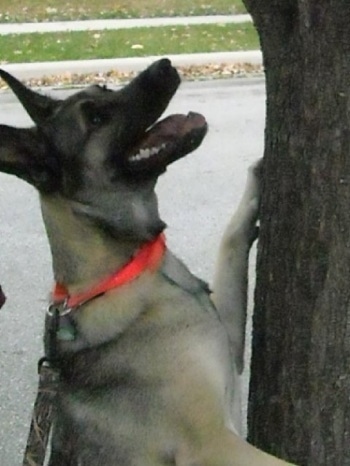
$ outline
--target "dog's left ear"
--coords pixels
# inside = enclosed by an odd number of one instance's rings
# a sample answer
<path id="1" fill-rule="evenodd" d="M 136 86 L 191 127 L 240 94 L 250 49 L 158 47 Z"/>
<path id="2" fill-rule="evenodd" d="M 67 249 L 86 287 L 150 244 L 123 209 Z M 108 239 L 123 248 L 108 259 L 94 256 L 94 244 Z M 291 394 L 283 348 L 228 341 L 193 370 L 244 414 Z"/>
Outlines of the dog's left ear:
<path id="1" fill-rule="evenodd" d="M 60 103 L 59 101 L 35 92 L 28 88 L 18 80 L 6 71 L 0 69 L 0 76 L 8 85 L 17 97 L 27 112 L 34 122 L 36 124 L 40 126 L 51 116 Z"/>
<path id="2" fill-rule="evenodd" d="M 54 157 L 47 148 L 44 137 L 41 134 L 40 129 L 35 128 L 25 129 L 12 127 L 4 125 L 0 125 L 0 171 L 15 175 L 28 182 L 42 192 L 53 192 L 57 187 L 60 179 L 59 172 L 59 168 Z M 6 82 L 17 97 L 31 118 L 38 127 L 44 126 L 46 121 L 52 116 L 56 109 L 60 104 L 60 100 L 55 100 L 35 92 L 28 88 L 6 71 L 0 69 L 0 77 Z"/>
<path id="3" fill-rule="evenodd" d="M 36 128 L 27 129 L 21 128 L 16 128 L 4 125 L 0 125 L 0 172 L 2 172 L 15 175 L 28 182 L 42 192 L 51 192 L 57 189 L 60 177 L 58 168 L 55 159 L 49 154 L 44 140 Z"/>

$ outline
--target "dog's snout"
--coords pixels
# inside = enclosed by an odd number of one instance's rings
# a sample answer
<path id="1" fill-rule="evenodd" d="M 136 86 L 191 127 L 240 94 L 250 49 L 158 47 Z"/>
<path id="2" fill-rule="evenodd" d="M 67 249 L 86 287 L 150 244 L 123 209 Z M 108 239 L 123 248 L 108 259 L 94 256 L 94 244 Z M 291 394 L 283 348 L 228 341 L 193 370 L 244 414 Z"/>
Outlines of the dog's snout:
<path id="1" fill-rule="evenodd" d="M 168 58 L 164 58 L 164 59 L 159 60 L 158 65 L 158 71 L 160 75 L 166 74 L 174 70 L 173 69 L 171 62 Z"/>
<path id="2" fill-rule="evenodd" d="M 175 67 L 173 67 L 171 62 L 168 58 L 164 58 L 159 60 L 150 68 L 151 76 L 157 86 L 165 85 L 165 86 L 169 85 L 169 82 L 176 86 L 180 83 L 180 78 L 178 73 Z"/>

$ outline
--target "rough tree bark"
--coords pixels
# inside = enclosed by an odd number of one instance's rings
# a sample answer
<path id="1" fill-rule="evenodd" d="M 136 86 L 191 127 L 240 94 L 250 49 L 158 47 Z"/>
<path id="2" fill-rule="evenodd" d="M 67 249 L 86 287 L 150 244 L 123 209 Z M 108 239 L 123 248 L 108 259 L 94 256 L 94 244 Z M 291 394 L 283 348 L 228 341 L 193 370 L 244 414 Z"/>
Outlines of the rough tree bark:
<path id="1" fill-rule="evenodd" d="M 302 465 L 350 466 L 350 90 L 350 0 L 244 0 L 259 33 L 265 63 L 267 102 L 263 186 L 254 319 L 252 370 L 249 405 L 249 439 L 259 447 Z"/>

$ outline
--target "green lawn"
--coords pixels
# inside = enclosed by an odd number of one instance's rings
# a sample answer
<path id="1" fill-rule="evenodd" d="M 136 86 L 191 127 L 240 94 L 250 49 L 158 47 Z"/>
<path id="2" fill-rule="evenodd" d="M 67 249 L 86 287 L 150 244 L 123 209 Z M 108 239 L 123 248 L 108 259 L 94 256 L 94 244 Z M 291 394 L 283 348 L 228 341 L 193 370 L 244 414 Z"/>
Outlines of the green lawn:
<path id="1" fill-rule="evenodd" d="M 210 2 L 203 2 L 203 0 L 123 0 L 119 1 L 111 0 L 72 0 L 68 1 L 60 0 L 28 0 L 25 2 L 4 0 L 0 0 L 0 22 L 15 22 L 48 21 L 82 19 L 146 17 L 192 15 L 223 14 L 229 14 L 242 13 L 246 12 L 242 0 L 217 0 Z"/>
<path id="2" fill-rule="evenodd" d="M 66 33 L 25 34 L 17 35 L 0 36 L 0 62 L 23 62 L 48 61 L 126 57 L 188 53 L 245 50 L 258 49 L 259 45 L 256 32 L 251 22 L 242 24 L 174 26 L 159 28 L 139 28 L 132 30 L 74 32 Z"/>

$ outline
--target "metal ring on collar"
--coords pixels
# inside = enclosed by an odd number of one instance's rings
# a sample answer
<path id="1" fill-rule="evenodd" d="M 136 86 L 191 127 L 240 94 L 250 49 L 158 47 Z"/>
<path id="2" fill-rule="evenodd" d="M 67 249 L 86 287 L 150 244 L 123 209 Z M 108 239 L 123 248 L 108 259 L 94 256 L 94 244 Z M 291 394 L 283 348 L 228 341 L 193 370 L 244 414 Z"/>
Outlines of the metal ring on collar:
<path id="1" fill-rule="evenodd" d="M 67 300 L 63 302 L 58 304 L 54 303 L 50 303 L 47 308 L 46 312 L 50 317 L 54 317 L 58 311 L 58 316 L 60 317 L 64 316 L 68 314 L 72 311 L 73 308 L 69 307 L 67 307 Z"/>

